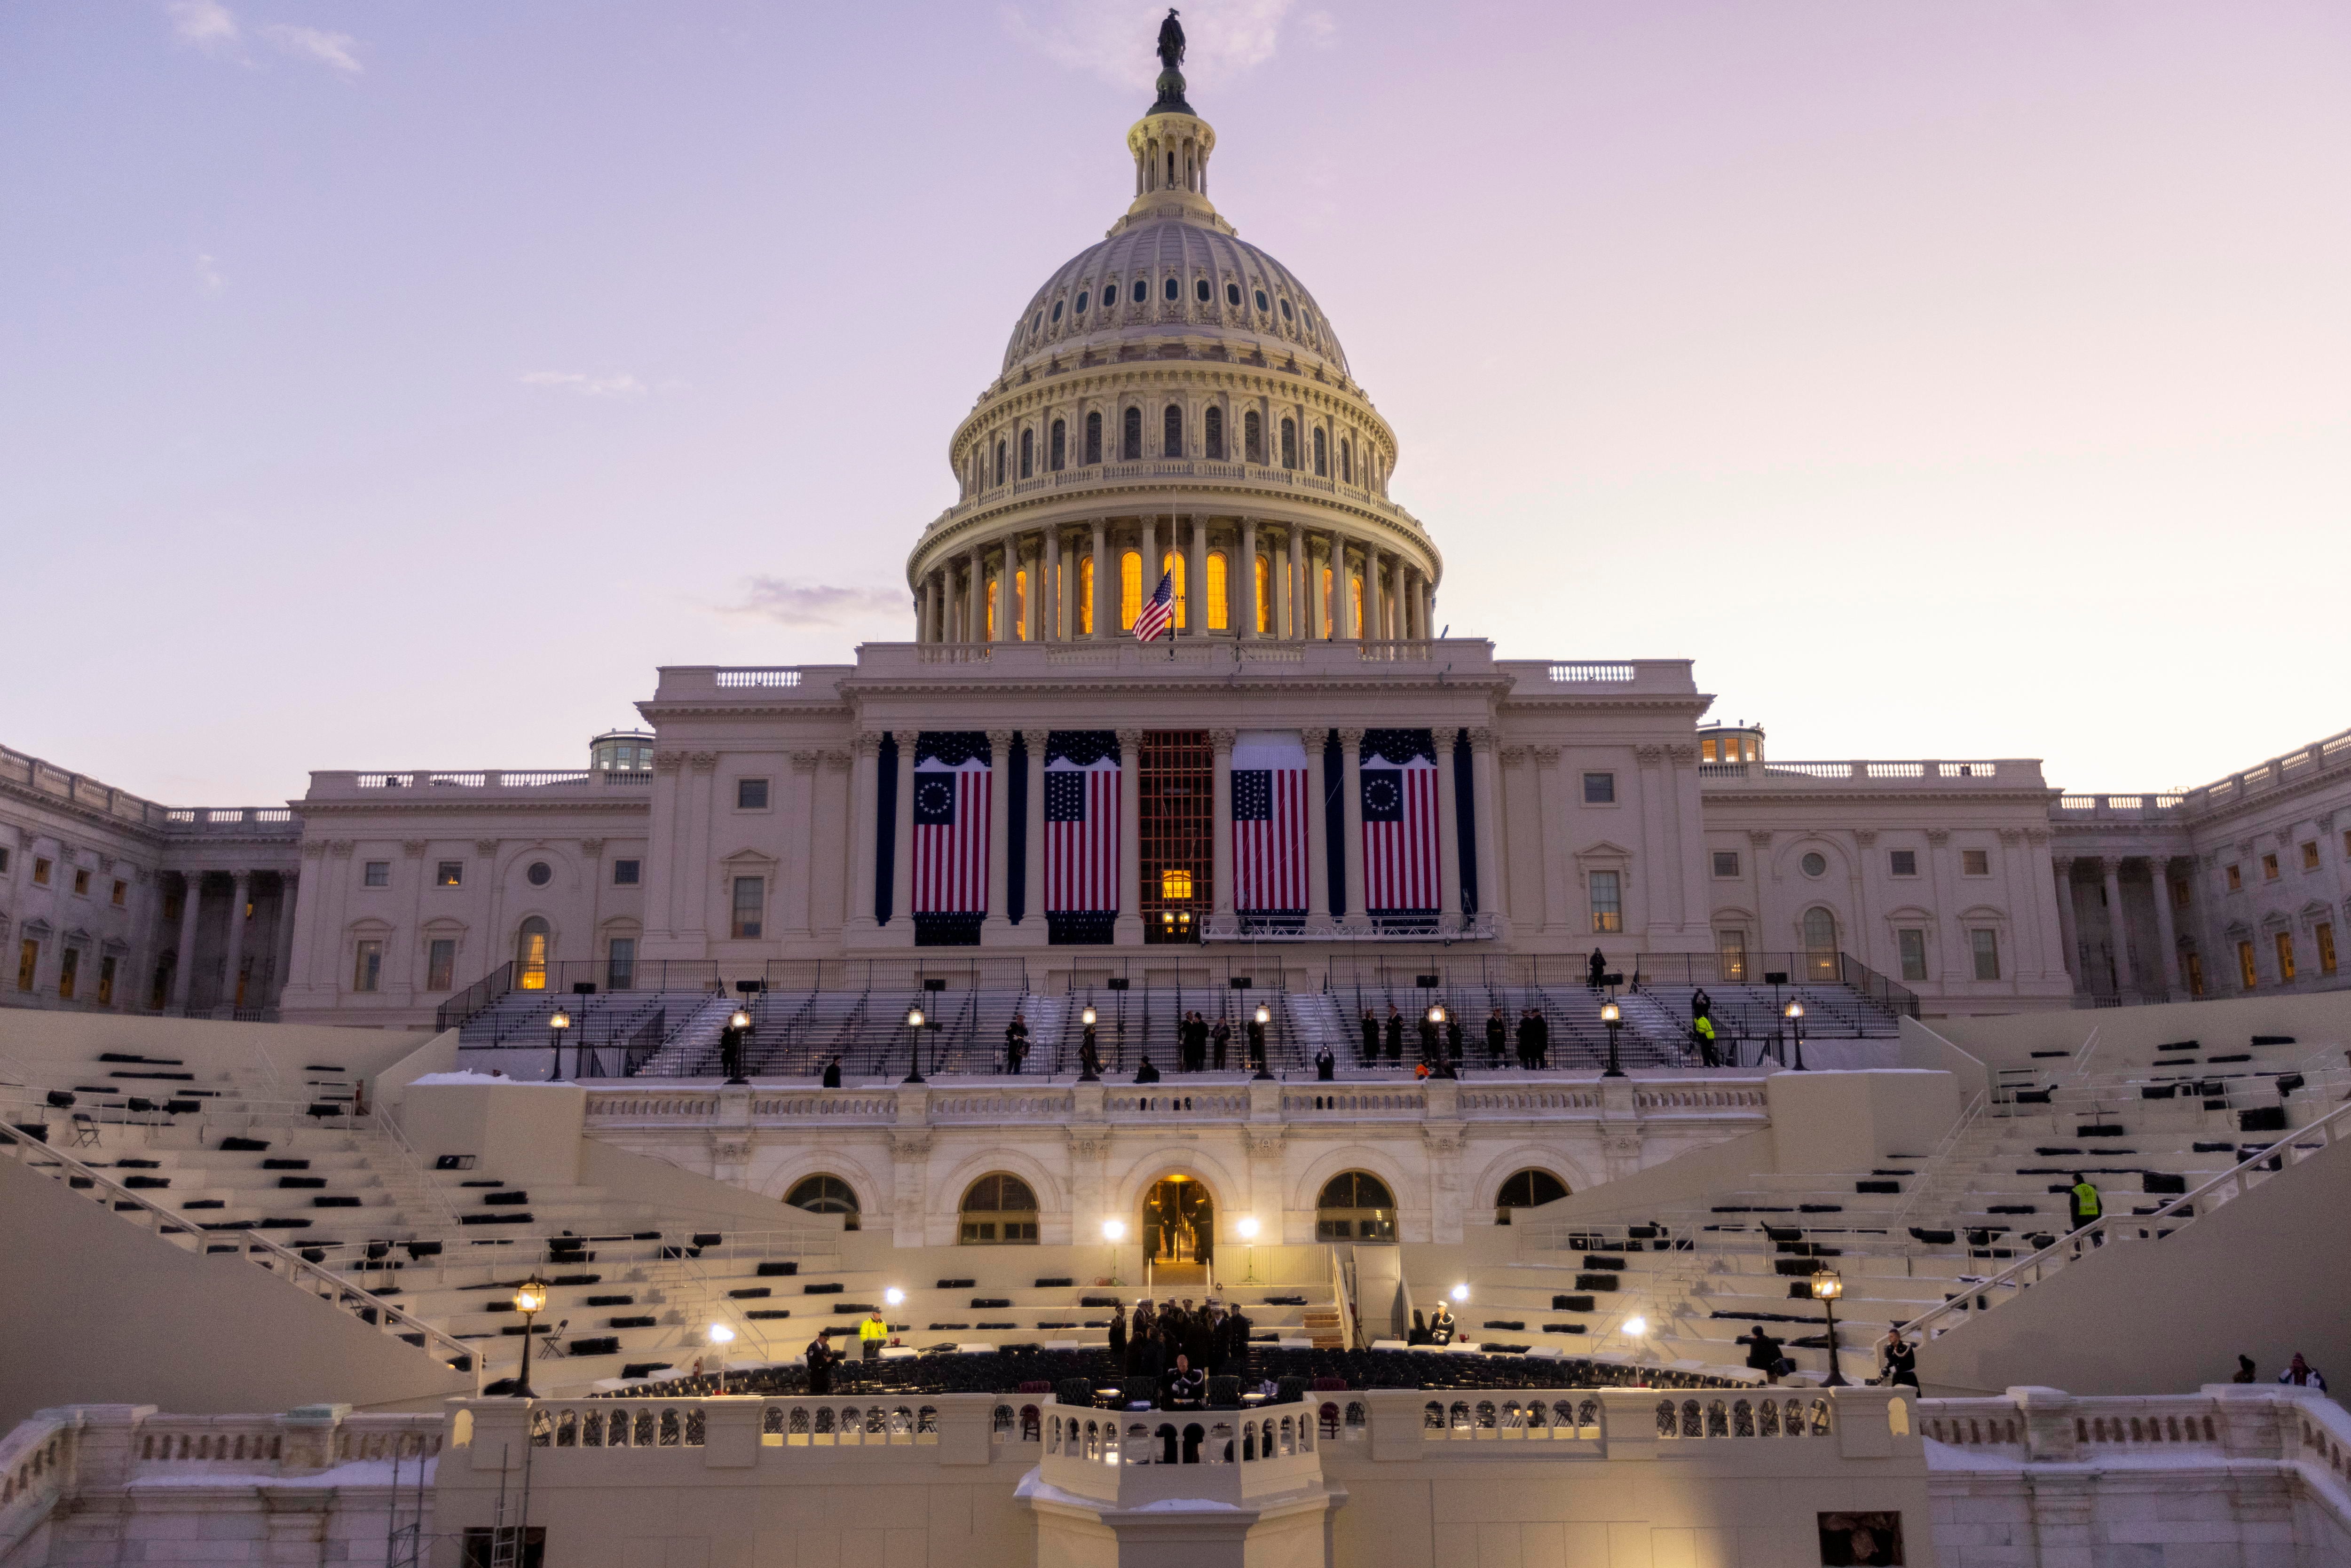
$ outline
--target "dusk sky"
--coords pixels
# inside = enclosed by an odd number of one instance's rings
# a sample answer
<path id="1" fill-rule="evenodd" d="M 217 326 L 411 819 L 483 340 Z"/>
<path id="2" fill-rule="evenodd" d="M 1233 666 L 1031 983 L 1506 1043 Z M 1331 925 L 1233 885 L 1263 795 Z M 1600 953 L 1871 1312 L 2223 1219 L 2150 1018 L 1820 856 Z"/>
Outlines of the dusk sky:
<path id="1" fill-rule="evenodd" d="M 1120 215 L 1132 193 L 1124 130 L 1148 106 L 1158 5 L 1047 0 L 946 6 L 553 0 L 10 0 L 0 11 L 0 575 L 7 589 L 0 742 L 172 804 L 265 804 L 301 794 L 308 768 L 578 767 L 596 729 L 632 723 L 660 664 L 844 662 L 858 641 L 908 638 L 904 551 L 955 491 L 945 452 L 1036 286 Z M 2344 586 L 2351 563 L 2351 9 L 2338 1 L 1379 4 L 1206 0 L 1188 6 L 1190 99 L 1219 134 L 1209 192 L 1225 215 L 1311 287 L 1402 448 L 1392 488 L 1446 555 L 1437 620 L 1518 658 L 1691 657 L 1718 717 L 1761 720 L 1776 758 L 2044 757 L 2053 784 L 2118 791 L 2194 784 L 2351 726 Z"/>

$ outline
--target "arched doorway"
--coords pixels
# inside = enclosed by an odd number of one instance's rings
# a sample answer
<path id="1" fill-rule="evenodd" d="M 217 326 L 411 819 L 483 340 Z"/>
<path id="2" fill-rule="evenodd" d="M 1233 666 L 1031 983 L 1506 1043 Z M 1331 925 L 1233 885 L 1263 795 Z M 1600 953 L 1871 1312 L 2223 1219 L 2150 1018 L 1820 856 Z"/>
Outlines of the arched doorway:
<path id="1" fill-rule="evenodd" d="M 1500 1186 L 1496 1197 L 1496 1224 L 1503 1225 L 1512 1224 L 1512 1211 L 1517 1208 L 1537 1207 L 1568 1196 L 1567 1186 L 1551 1172 L 1538 1167 L 1531 1167 L 1516 1172 Z"/>
<path id="2" fill-rule="evenodd" d="M 1190 1176 L 1172 1175 L 1155 1182 L 1144 1193 L 1140 1208 L 1138 1235 L 1157 1283 L 1206 1282 L 1213 1261 L 1216 1204 L 1205 1183 Z"/>
<path id="3" fill-rule="evenodd" d="M 521 923 L 517 938 L 515 985 L 518 989 L 534 990 L 546 988 L 550 927 L 543 917 L 530 916 Z"/>
<path id="4" fill-rule="evenodd" d="M 1395 1206 L 1392 1193 L 1379 1178 L 1364 1171 L 1343 1172 L 1326 1184 L 1317 1199 L 1316 1229 L 1317 1240 L 1391 1243 L 1395 1242 Z"/>
<path id="5" fill-rule="evenodd" d="M 1814 906 L 1804 913 L 1802 926 L 1806 954 L 1807 977 L 1814 983 L 1833 983 L 1839 978 L 1838 922 L 1833 912 L 1823 906 Z"/>

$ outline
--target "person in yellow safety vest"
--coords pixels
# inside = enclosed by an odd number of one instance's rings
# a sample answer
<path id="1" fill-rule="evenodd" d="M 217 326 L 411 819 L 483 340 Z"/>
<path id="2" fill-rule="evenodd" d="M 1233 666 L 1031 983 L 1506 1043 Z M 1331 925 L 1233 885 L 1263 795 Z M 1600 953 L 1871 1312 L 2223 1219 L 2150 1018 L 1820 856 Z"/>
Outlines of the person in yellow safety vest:
<path id="1" fill-rule="evenodd" d="M 887 1341 L 889 1330 L 878 1307 L 872 1312 L 867 1320 L 861 1323 L 859 1333 L 862 1360 L 868 1362 L 877 1361 L 881 1352 Z"/>
<path id="2" fill-rule="evenodd" d="M 2098 1188 L 2088 1181 L 2083 1173 L 2074 1173 L 2069 1195 L 2072 1208 L 2073 1228 L 2077 1231 L 2095 1222 L 2102 1216 L 2102 1199 Z M 2103 1247 L 2104 1235 L 2102 1231 L 2092 1238 L 2094 1247 Z"/>
<path id="3" fill-rule="evenodd" d="M 1702 1063 L 1708 1068 L 1721 1065 L 1716 1043 L 1716 1029 L 1709 1016 L 1700 1015 L 1694 1022 L 1693 1029 L 1697 1039 Z"/>

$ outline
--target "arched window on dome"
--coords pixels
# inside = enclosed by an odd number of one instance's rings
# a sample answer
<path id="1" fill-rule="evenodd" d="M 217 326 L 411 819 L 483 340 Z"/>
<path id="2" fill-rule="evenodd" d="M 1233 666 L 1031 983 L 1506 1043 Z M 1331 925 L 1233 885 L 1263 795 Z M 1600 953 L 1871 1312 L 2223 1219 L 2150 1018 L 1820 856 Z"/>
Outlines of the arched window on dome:
<path id="1" fill-rule="evenodd" d="M 1281 465 L 1284 468 L 1295 470 L 1298 466 L 1298 454 L 1297 433 L 1295 423 L 1292 419 L 1286 417 L 1280 421 L 1280 429 Z"/>
<path id="2" fill-rule="evenodd" d="M 1094 632 L 1095 561 L 1090 553 L 1080 562 L 1078 571 L 1078 595 L 1075 607 L 1074 623 L 1077 636 L 1092 636 Z"/>
<path id="3" fill-rule="evenodd" d="M 1163 291 L 1164 297 L 1168 302 L 1176 302 L 1180 299 L 1181 287 L 1180 280 L 1171 275 L 1165 280 Z"/>
<path id="4" fill-rule="evenodd" d="M 1139 407 L 1129 406 L 1123 413 L 1122 422 L 1122 461 L 1139 461 L 1143 455 L 1143 417 Z"/>
<path id="5" fill-rule="evenodd" d="M 1163 556 L 1162 573 L 1170 580 L 1173 596 L 1173 625 L 1182 631 L 1193 630 L 1188 616 L 1188 601 L 1186 577 L 1186 559 L 1183 552 L 1170 549 Z M 1152 585 L 1155 591 L 1157 585 L 1155 579 Z"/>
<path id="6" fill-rule="evenodd" d="M 1512 1209 L 1537 1207 L 1569 1196 L 1568 1186 L 1550 1171 L 1531 1167 L 1518 1171 L 1501 1184 L 1495 1199 L 1497 1225 L 1510 1225 Z"/>
<path id="7" fill-rule="evenodd" d="M 1252 410 L 1245 413 L 1244 429 L 1246 462 L 1262 464 L 1265 460 L 1263 434 L 1260 415 Z"/>
<path id="8" fill-rule="evenodd" d="M 1035 434 L 1033 427 L 1023 427 L 1019 436 L 1019 471 L 1020 478 L 1027 479 L 1034 476 Z"/>
<path id="9" fill-rule="evenodd" d="M 995 444 L 994 483 L 999 486 L 1007 481 L 1007 444 L 999 438 Z"/>
<path id="10" fill-rule="evenodd" d="M 1195 290 L 1196 301 L 1202 304 L 1208 304 L 1212 298 L 1212 286 L 1206 277 L 1196 279 Z"/>
<path id="11" fill-rule="evenodd" d="M 1139 278 L 1133 282 L 1131 293 L 1132 303 L 1138 305 L 1147 303 L 1149 291 L 1147 280 Z"/>
<path id="12" fill-rule="evenodd" d="M 1318 424 L 1312 433 L 1313 471 L 1318 477 L 1327 477 L 1329 473 L 1327 435 L 1323 428 Z"/>
<path id="13" fill-rule="evenodd" d="M 1342 481 L 1350 484 L 1353 483 L 1352 455 L 1352 440 L 1343 436 L 1339 443 L 1340 476 Z"/>
<path id="14" fill-rule="evenodd" d="M 1226 288 L 1227 302 L 1230 308 L 1238 308 L 1242 302 L 1242 292 L 1238 283 L 1228 282 Z"/>
<path id="15" fill-rule="evenodd" d="M 1207 459 L 1221 461 L 1225 456 L 1223 410 L 1212 406 L 1204 413 L 1204 451 Z"/>
<path id="16" fill-rule="evenodd" d="M 1179 405 L 1172 403 L 1165 406 L 1163 415 L 1163 456 L 1178 457 L 1183 456 L 1184 444 L 1183 413 Z"/>
<path id="17" fill-rule="evenodd" d="M 1207 629 L 1212 631 L 1224 631 L 1230 629 L 1228 560 L 1223 551 L 1211 551 L 1207 559 Z"/>
<path id="18" fill-rule="evenodd" d="M 1065 468 L 1067 441 L 1065 421 L 1057 418 L 1051 423 L 1049 445 L 1049 466 L 1051 471 L 1060 472 Z"/>
<path id="19" fill-rule="evenodd" d="M 1051 309 L 1051 319 L 1053 323 L 1058 324 L 1061 318 L 1064 308 L 1064 303 L 1057 299 L 1054 303 Z"/>
<path id="20" fill-rule="evenodd" d="M 1074 314 L 1081 316 L 1087 311 L 1091 297 L 1089 291 L 1081 291 L 1077 297 L 1074 306 Z"/>
<path id="21" fill-rule="evenodd" d="M 1261 635 L 1270 631 L 1271 596 L 1270 590 L 1271 575 L 1270 563 L 1266 556 L 1260 555 L 1255 559 L 1254 567 L 1257 591 L 1256 596 L 1256 631 Z"/>
<path id="22" fill-rule="evenodd" d="M 1120 630 L 1131 630 L 1139 612 L 1141 601 L 1141 557 L 1137 551 L 1128 550 L 1120 553 Z"/>
<path id="23" fill-rule="evenodd" d="M 1083 463 L 1090 465 L 1098 465 L 1102 461 L 1102 418 L 1099 412 L 1089 413 L 1086 418 L 1083 459 Z"/>
<path id="24" fill-rule="evenodd" d="M 1260 288 L 1255 291 L 1254 297 L 1256 308 L 1259 313 L 1267 313 L 1270 308 L 1268 298 L 1264 290 Z"/>

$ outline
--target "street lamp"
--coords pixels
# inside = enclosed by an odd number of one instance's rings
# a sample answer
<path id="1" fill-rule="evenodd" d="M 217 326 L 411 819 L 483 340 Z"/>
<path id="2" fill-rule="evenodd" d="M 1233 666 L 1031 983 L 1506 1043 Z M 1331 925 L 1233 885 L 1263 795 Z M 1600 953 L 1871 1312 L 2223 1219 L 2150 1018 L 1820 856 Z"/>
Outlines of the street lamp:
<path id="1" fill-rule="evenodd" d="M 1098 1042 L 1092 1053 L 1086 1051 L 1081 1035 L 1081 1071 L 1077 1082 L 1099 1082 L 1098 1061 L 1099 1052 Z M 1094 1008 L 1090 1004 L 1081 1009 L 1080 1017 L 1081 1025 L 1089 1030 L 1096 1024 L 1098 1016 Z"/>
<path id="2" fill-rule="evenodd" d="M 535 1398 L 529 1381 L 531 1352 L 531 1321 L 548 1303 L 548 1285 L 534 1274 L 516 1287 L 512 1301 L 513 1307 L 524 1316 L 522 1360 L 516 1393 L 518 1397 Z"/>
<path id="3" fill-rule="evenodd" d="M 1254 1270 L 1254 1255 L 1256 1243 L 1260 1228 L 1259 1220 L 1253 1216 L 1242 1216 L 1236 1221 L 1237 1234 L 1249 1245 L 1249 1271 L 1245 1283 L 1255 1283 L 1257 1280 Z"/>
<path id="4" fill-rule="evenodd" d="M 1618 1035 L 1622 1020 L 1621 1007 L 1613 998 L 1604 1003 L 1600 1015 L 1608 1030 L 1609 1056 L 1604 1077 L 1625 1077 L 1619 1061 Z"/>
<path id="5" fill-rule="evenodd" d="M 721 1322 L 712 1322 L 707 1331 L 707 1342 L 720 1352 L 718 1369 L 718 1394 L 723 1396 L 726 1392 L 726 1373 L 725 1348 L 736 1339 L 736 1333 L 730 1326 Z"/>
<path id="6" fill-rule="evenodd" d="M 925 1023 L 925 1013 L 919 1005 L 912 1005 L 906 1013 L 906 1023 L 910 1032 L 910 1071 L 903 1082 L 908 1084 L 921 1084 L 926 1082 L 920 1070 L 920 1033 Z"/>
<path id="7" fill-rule="evenodd" d="M 1114 1282 L 1116 1276 L 1116 1249 L 1124 1234 L 1124 1225 L 1121 1219 L 1111 1218 L 1101 1221 L 1101 1232 L 1108 1249 L 1109 1276 Z"/>
<path id="8" fill-rule="evenodd" d="M 727 1074 L 726 1082 L 731 1086 L 748 1083 L 744 1072 L 744 1040 L 753 1023 L 747 1008 L 738 1005 L 730 1016 L 721 1036 L 721 1051 L 723 1066 Z"/>
<path id="9" fill-rule="evenodd" d="M 560 1054 L 565 1033 L 571 1028 L 572 1020 L 567 1010 L 559 1006 L 549 1020 L 554 1060 L 550 1081 L 560 1080 Z"/>
<path id="10" fill-rule="evenodd" d="M 1647 1326 L 1645 1317 L 1635 1315 L 1625 1320 L 1622 1326 L 1622 1331 L 1625 1337 L 1638 1339 L 1646 1334 Z"/>
<path id="11" fill-rule="evenodd" d="M 1784 1016 L 1791 1024 L 1794 1038 L 1796 1056 L 1794 1071 L 1806 1071 L 1802 1054 L 1804 1009 L 1800 1000 L 1792 998 L 1785 1006 Z"/>
<path id="12" fill-rule="evenodd" d="M 1264 1031 L 1270 1019 L 1270 1007 L 1260 1003 L 1254 1010 L 1250 1046 L 1255 1066 L 1254 1079 L 1271 1081 L 1272 1076 L 1268 1064 Z"/>
<path id="13" fill-rule="evenodd" d="M 1838 1358 L 1834 1316 L 1834 1302 L 1842 1294 L 1842 1279 L 1834 1272 L 1823 1269 L 1810 1278 L 1812 1296 L 1823 1303 L 1826 1313 L 1826 1333 L 1829 1364 L 1829 1372 L 1822 1386 L 1848 1386 L 1848 1383 L 1842 1374 Z"/>
<path id="14" fill-rule="evenodd" d="M 1466 1303 L 1469 1296 L 1469 1286 L 1465 1282 L 1455 1285 L 1449 1292 L 1451 1300 L 1458 1303 Z"/>

